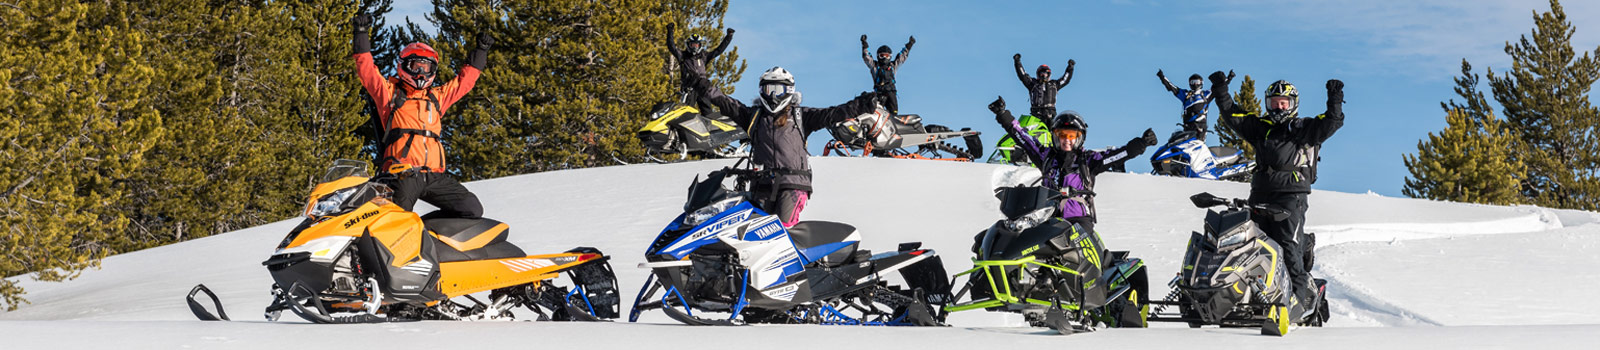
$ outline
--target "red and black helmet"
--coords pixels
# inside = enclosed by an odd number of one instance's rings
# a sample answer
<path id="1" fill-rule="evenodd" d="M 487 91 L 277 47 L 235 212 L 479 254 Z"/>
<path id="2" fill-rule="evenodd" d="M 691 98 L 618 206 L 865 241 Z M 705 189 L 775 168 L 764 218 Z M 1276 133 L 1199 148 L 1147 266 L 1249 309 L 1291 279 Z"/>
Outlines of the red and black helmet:
<path id="1" fill-rule="evenodd" d="M 418 42 L 410 44 L 404 47 L 400 53 L 396 71 L 400 78 L 415 89 L 424 89 L 432 86 L 433 80 L 436 75 L 439 57 L 436 51 L 426 44 Z"/>

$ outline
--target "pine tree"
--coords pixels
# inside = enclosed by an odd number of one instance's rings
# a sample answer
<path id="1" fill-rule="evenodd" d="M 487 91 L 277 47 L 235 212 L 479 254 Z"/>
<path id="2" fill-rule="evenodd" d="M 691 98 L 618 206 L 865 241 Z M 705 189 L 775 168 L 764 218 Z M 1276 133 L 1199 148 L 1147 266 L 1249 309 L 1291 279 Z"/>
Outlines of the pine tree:
<path id="1" fill-rule="evenodd" d="M 0 275 L 13 276 L 30 273 L 40 281 L 59 281 L 75 277 L 81 269 L 93 266 L 108 252 L 104 243 L 120 233 L 129 221 L 118 209 L 129 190 L 129 180 L 144 163 L 145 153 L 164 136 L 160 114 L 145 96 L 151 89 L 152 67 L 142 59 L 151 39 L 131 28 L 133 20 L 120 2 L 84 2 L 60 0 L 23 0 L 0 5 L 0 105 L 0 253 Z M 27 301 L 21 297 L 26 292 L 12 280 L 0 280 L 0 304 L 10 310 Z"/>
<path id="2" fill-rule="evenodd" d="M 1255 88 L 1255 82 L 1251 76 L 1245 75 L 1237 92 L 1231 95 L 1235 105 L 1251 114 L 1260 115 L 1262 110 L 1260 100 L 1256 97 Z M 1244 156 L 1249 159 L 1254 159 L 1255 153 L 1252 146 L 1246 142 L 1233 130 L 1219 121 L 1230 116 L 1221 115 L 1219 110 L 1218 121 L 1216 130 L 1220 143 L 1225 146 L 1236 148 L 1242 151 Z"/>
<path id="3" fill-rule="evenodd" d="M 1600 133 L 1600 111 L 1590 103 L 1588 92 L 1600 77 L 1600 48 L 1595 49 L 1593 57 L 1586 51 L 1581 57 L 1575 54 L 1570 39 L 1575 31 L 1558 1 L 1552 0 L 1550 12 L 1534 14 L 1535 27 L 1531 36 L 1524 36 L 1515 44 L 1507 42 L 1504 50 L 1513 60 L 1511 70 L 1500 76 L 1491 71 L 1488 78 L 1495 99 L 1501 104 L 1510 128 L 1524 147 L 1520 155 L 1527 167 L 1527 175 L 1522 177 L 1521 194 L 1536 204 L 1550 207 L 1592 210 L 1600 209 L 1600 176 L 1595 175 L 1600 166 L 1600 142 L 1594 136 Z"/>
<path id="4" fill-rule="evenodd" d="M 1447 113 L 1448 127 L 1436 134 L 1430 133 L 1427 140 L 1418 142 L 1418 152 L 1414 155 L 1403 155 L 1404 163 L 1412 174 L 1406 181 L 1402 193 L 1410 197 L 1462 202 L 1504 205 L 1521 203 L 1517 177 L 1523 173 L 1524 167 L 1514 156 L 1516 139 L 1491 112 L 1479 117 L 1466 109 L 1450 108 Z"/>
<path id="5" fill-rule="evenodd" d="M 598 166 L 643 159 L 643 151 L 634 134 L 647 120 L 650 106 L 671 99 L 677 82 L 661 69 L 665 64 L 663 40 L 668 23 L 690 23 L 689 33 L 719 34 L 720 18 L 726 7 L 726 1 L 589 1 L 563 0 L 485 4 L 467 0 L 436 0 L 430 20 L 440 28 L 437 36 L 427 41 L 442 53 L 445 67 L 459 67 L 481 32 L 488 31 L 499 40 L 489 56 L 489 66 L 470 93 L 447 112 L 444 133 L 451 171 L 471 180 L 540 171 Z M 712 65 L 715 78 L 729 93 L 744 65 L 737 62 L 737 49 L 731 49 Z M 454 70 L 441 70 L 441 79 L 449 79 Z"/>

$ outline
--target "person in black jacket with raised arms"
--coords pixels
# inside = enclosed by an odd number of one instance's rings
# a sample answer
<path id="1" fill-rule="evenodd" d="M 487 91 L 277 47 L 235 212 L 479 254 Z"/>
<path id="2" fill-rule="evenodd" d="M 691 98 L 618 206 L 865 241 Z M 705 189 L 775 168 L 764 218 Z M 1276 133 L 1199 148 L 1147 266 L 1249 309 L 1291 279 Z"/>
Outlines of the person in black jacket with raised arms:
<path id="1" fill-rule="evenodd" d="M 843 104 L 824 108 L 801 107 L 801 94 L 796 90 L 793 76 L 782 67 L 773 67 L 760 76 L 759 97 L 751 107 L 721 93 L 709 96 L 709 100 L 738 125 L 748 130 L 752 147 L 751 163 L 763 171 L 770 172 L 771 176 L 757 178 L 752 184 L 752 191 L 758 201 L 757 206 L 772 214 L 776 214 L 785 226 L 792 226 L 799 221 L 799 216 L 812 191 L 808 152 L 806 148 L 806 135 L 860 114 L 872 113 L 876 107 L 876 93 L 866 92 Z"/>
<path id="2" fill-rule="evenodd" d="M 1019 79 L 1029 91 L 1031 107 L 1030 114 L 1037 118 L 1047 121 L 1055 115 L 1056 111 L 1055 104 L 1059 90 L 1070 83 L 1074 71 L 1075 61 L 1070 59 L 1061 78 L 1051 81 L 1052 70 L 1047 64 L 1038 66 L 1035 73 L 1037 77 L 1030 77 L 1023 67 L 1020 53 L 1013 56 L 1016 71 Z"/>
<path id="3" fill-rule="evenodd" d="M 874 90 L 879 96 L 886 109 L 892 114 L 899 114 L 895 74 L 909 56 L 909 52 L 916 41 L 913 35 L 898 54 L 894 54 L 892 49 L 886 45 L 880 46 L 876 53 L 878 59 L 874 60 L 869 50 L 867 35 L 863 34 L 861 38 L 863 60 L 872 76 L 874 84 Z"/>
<path id="4" fill-rule="evenodd" d="M 1266 115 L 1254 115 L 1235 105 L 1227 91 L 1233 74 L 1219 71 L 1210 74 L 1211 88 L 1221 116 L 1219 123 L 1231 128 L 1255 149 L 1257 165 L 1248 202 L 1286 210 L 1289 214 L 1285 220 L 1276 220 L 1264 215 L 1251 216 L 1253 220 L 1272 239 L 1282 247 L 1284 262 L 1289 269 L 1294 295 L 1289 306 L 1293 315 L 1303 316 L 1315 312 L 1320 291 L 1315 288 L 1309 272 L 1313 243 L 1304 231 L 1305 213 L 1308 208 L 1307 198 L 1316 179 L 1320 147 L 1344 124 L 1342 81 L 1335 79 L 1326 82 L 1328 96 L 1326 112 L 1313 118 L 1298 118 L 1299 92 L 1293 85 L 1282 79 L 1273 83 L 1266 90 Z"/>
<path id="5" fill-rule="evenodd" d="M 698 35 L 691 36 L 685 40 L 685 51 L 680 51 L 674 44 L 675 25 L 669 23 L 666 41 L 669 54 L 678 62 L 680 69 L 680 90 L 687 92 L 693 92 L 686 103 L 705 105 L 709 105 L 705 91 L 709 88 L 709 77 L 707 73 L 707 66 L 728 47 L 735 32 L 733 28 L 728 28 L 720 43 L 714 48 L 708 51 L 704 48 L 708 41 L 705 37 Z M 695 86 L 699 84 L 708 84 L 707 86 Z"/>

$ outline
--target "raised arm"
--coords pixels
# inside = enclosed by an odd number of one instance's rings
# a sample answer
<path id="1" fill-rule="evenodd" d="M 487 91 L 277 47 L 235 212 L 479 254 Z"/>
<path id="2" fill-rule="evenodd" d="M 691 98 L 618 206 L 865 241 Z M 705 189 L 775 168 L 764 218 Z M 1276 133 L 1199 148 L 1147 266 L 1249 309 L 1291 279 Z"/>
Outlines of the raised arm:
<path id="1" fill-rule="evenodd" d="M 683 61 L 683 53 L 676 48 L 674 35 L 675 29 L 675 24 L 669 24 L 667 30 L 666 45 L 669 52 L 676 60 Z"/>
<path id="2" fill-rule="evenodd" d="M 915 40 L 914 36 L 912 36 L 904 47 L 896 56 L 894 60 L 894 67 L 898 68 L 902 65 L 909 56 L 909 52 L 916 41 Z"/>
<path id="3" fill-rule="evenodd" d="M 1059 89 L 1069 84 L 1074 72 L 1075 60 L 1069 59 L 1068 63 L 1061 78 L 1053 82 L 1056 84 L 1056 88 Z"/>
<path id="4" fill-rule="evenodd" d="M 1177 93 L 1178 87 L 1174 86 L 1165 76 L 1163 71 L 1158 69 L 1157 76 L 1164 86 L 1166 90 L 1175 94 Z"/>
<path id="5" fill-rule="evenodd" d="M 387 81 L 375 64 L 371 52 L 371 40 L 367 31 L 372 21 L 370 15 L 361 12 L 353 20 L 353 51 L 352 58 L 356 64 L 357 76 L 363 88 L 372 99 L 375 105 L 381 110 L 386 109 L 392 96 L 393 88 Z M 379 115 L 387 115 L 386 112 Z"/>
<path id="6" fill-rule="evenodd" d="M 735 31 L 734 29 L 728 27 L 720 43 L 708 54 L 706 61 L 709 67 L 711 61 L 724 52 L 724 51 L 730 44 Z"/>
<path id="7" fill-rule="evenodd" d="M 1211 95 L 1216 101 L 1219 113 L 1218 120 L 1219 127 L 1225 127 L 1238 133 L 1242 139 L 1248 142 L 1255 142 L 1264 138 L 1266 127 L 1256 116 L 1238 106 L 1234 103 L 1228 90 L 1232 77 L 1232 73 L 1225 74 L 1220 71 L 1216 71 L 1210 75 L 1211 87 Z"/>
<path id="8" fill-rule="evenodd" d="M 496 40 L 487 32 L 482 32 L 474 49 L 469 55 L 468 65 L 461 68 L 456 77 L 444 86 L 444 95 L 440 101 L 443 109 L 447 109 L 471 91 L 480 75 L 487 65 L 487 53 Z"/>
<path id="9" fill-rule="evenodd" d="M 867 39 L 867 35 L 863 34 L 860 39 L 861 39 L 862 53 L 862 58 L 865 64 L 869 70 L 869 72 L 873 71 L 877 68 L 876 63 L 872 56 Z"/>
<path id="10" fill-rule="evenodd" d="M 823 108 L 813 108 L 799 107 L 801 114 L 804 132 L 808 134 L 822 129 L 832 125 L 860 115 L 874 112 L 876 108 L 876 93 L 868 91 L 851 100 L 839 105 Z"/>
<path id="11" fill-rule="evenodd" d="M 1089 163 L 1092 174 L 1097 174 L 1102 173 L 1110 169 L 1114 165 L 1125 162 L 1142 154 L 1149 146 L 1153 146 L 1159 141 L 1152 129 L 1147 129 L 1141 137 L 1134 138 L 1129 141 L 1124 146 L 1105 151 L 1095 152 L 1091 154 Z"/>
<path id="12" fill-rule="evenodd" d="M 1020 60 L 1021 54 L 1014 54 L 1013 58 L 1014 60 L 1015 68 L 1019 79 L 1024 85 L 1028 87 L 1032 87 L 1035 83 L 1033 78 L 1026 72 Z"/>
<path id="13" fill-rule="evenodd" d="M 1020 149 L 1023 154 L 1027 155 L 1033 164 L 1044 164 L 1043 160 L 1048 157 L 1049 148 L 1040 144 L 1035 138 L 1030 135 L 1019 125 L 1010 111 L 1006 109 L 1004 99 L 998 96 L 996 101 L 992 102 L 988 107 L 994 113 L 997 122 L 1007 134 L 1017 141 L 1014 150 Z"/>
<path id="14" fill-rule="evenodd" d="M 1303 139 L 1309 143 L 1320 144 L 1332 136 L 1344 124 L 1344 116 L 1342 112 L 1343 96 L 1343 84 L 1341 80 L 1333 79 L 1327 82 L 1328 95 L 1327 108 L 1326 112 L 1311 119 L 1303 119 Z"/>
<path id="15" fill-rule="evenodd" d="M 706 97 L 724 115 L 728 117 L 742 128 L 748 129 L 751 125 L 755 113 L 751 113 L 745 104 L 733 98 L 721 93 L 713 94 L 707 94 L 704 90 L 695 92 Z M 712 86 L 707 78 L 700 78 L 701 83 L 697 85 Z"/>

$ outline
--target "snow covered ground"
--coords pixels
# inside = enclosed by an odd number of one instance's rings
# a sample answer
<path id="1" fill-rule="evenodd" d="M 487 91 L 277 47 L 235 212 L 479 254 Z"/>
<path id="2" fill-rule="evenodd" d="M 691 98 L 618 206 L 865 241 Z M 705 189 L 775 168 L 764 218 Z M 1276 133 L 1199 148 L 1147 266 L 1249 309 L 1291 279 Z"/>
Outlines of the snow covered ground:
<path id="1" fill-rule="evenodd" d="M 260 263 L 295 222 L 286 221 L 105 259 L 103 268 L 66 283 L 39 283 L 19 276 L 33 304 L 0 315 L 0 348 L 209 348 L 270 349 L 435 345 L 521 348 L 547 346 L 748 348 L 754 346 L 792 348 L 928 345 L 940 348 L 967 348 L 997 345 L 1103 345 L 1223 348 L 1415 348 L 1423 345 L 1450 348 L 1593 348 L 1600 340 L 1600 248 L 1600 214 L 1529 207 L 1486 206 L 1318 191 L 1312 195 L 1307 229 L 1318 234 L 1317 275 L 1330 279 L 1330 304 L 1334 315 L 1327 329 L 1299 328 L 1285 338 L 1260 337 L 1254 329 L 1189 329 L 1180 325 L 1157 324 L 1154 329 L 1115 329 L 1063 337 L 1025 326 L 1019 316 L 973 311 L 951 315 L 949 328 L 825 327 L 821 326 L 683 327 L 655 314 L 640 324 L 478 323 L 431 322 L 378 325 L 321 326 L 294 322 L 259 322 L 271 281 Z M 531 174 L 469 183 L 492 216 L 512 225 L 512 241 L 531 253 L 556 252 L 579 246 L 598 247 L 613 257 L 624 299 L 630 302 L 647 272 L 635 268 L 648 241 L 681 210 L 685 188 L 694 176 L 725 166 L 730 160 L 664 165 L 634 165 Z M 817 190 L 803 217 L 852 223 L 864 234 L 863 249 L 889 250 L 901 242 L 917 241 L 940 252 L 949 272 L 967 269 L 972 236 L 999 218 L 991 188 L 1037 178 L 1037 171 L 998 165 L 878 159 L 814 158 Z M 1098 179 L 1100 230 L 1109 249 L 1130 250 L 1149 264 L 1154 295 L 1166 295 L 1165 281 L 1176 272 L 1188 232 L 1198 229 L 1205 211 L 1189 204 L 1186 196 L 1206 190 L 1219 196 L 1244 197 L 1248 185 L 1131 174 L 1105 174 Z M 217 292 L 236 323 L 194 321 L 181 298 L 198 282 Z"/>

